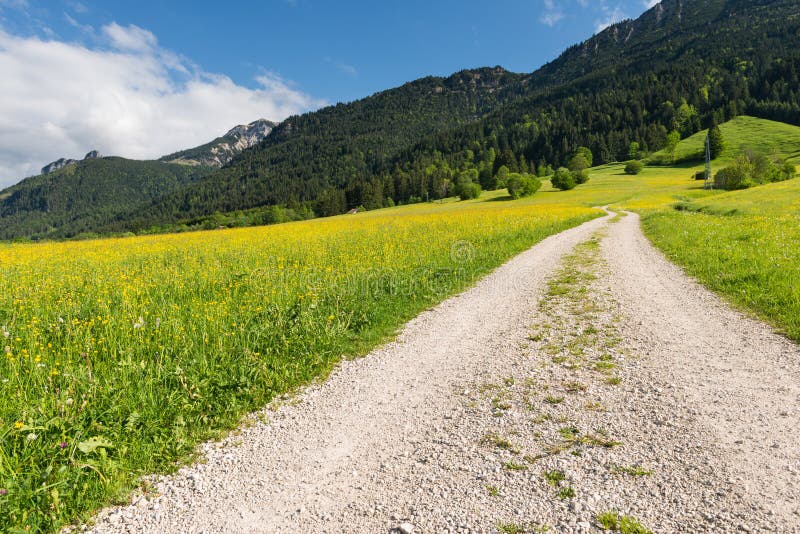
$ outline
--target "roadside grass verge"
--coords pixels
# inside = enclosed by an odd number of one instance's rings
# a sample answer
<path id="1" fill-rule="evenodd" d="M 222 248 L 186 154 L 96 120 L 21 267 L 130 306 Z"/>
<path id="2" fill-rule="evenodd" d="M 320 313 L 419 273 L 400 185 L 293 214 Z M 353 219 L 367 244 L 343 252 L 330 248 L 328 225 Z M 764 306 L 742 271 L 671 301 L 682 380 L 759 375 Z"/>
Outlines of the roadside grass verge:
<path id="1" fill-rule="evenodd" d="M 681 208 L 645 214 L 642 221 L 645 233 L 668 257 L 709 288 L 722 294 L 738 307 L 753 311 L 776 327 L 789 338 L 800 342 L 800 179 L 767 185 L 743 191 L 721 194 L 708 199 L 681 204 Z"/>

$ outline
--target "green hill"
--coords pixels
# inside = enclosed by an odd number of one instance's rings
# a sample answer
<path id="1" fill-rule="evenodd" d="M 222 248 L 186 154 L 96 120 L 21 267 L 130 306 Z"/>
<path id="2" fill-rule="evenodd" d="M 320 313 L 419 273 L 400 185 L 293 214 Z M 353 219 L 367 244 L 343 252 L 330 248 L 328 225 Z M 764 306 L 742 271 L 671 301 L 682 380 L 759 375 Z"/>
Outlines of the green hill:
<path id="1" fill-rule="evenodd" d="M 498 69 L 464 72 L 446 80 L 428 78 L 349 104 L 341 104 L 283 122 L 259 147 L 242 153 L 226 168 L 181 191 L 168 195 L 141 214 L 140 221 L 168 222 L 178 214 L 189 217 L 272 204 L 306 203 L 321 214 L 338 213 L 355 206 L 380 207 L 390 197 L 394 203 L 446 196 L 460 172 L 471 168 L 479 171 L 484 188 L 491 188 L 500 165 L 524 171 L 542 164 L 563 165 L 578 145 L 591 148 L 597 164 L 628 159 L 629 144 L 634 140 L 648 151 L 661 149 L 670 130 L 677 129 L 687 138 L 713 121 L 720 123 L 747 112 L 800 124 L 800 93 L 794 90 L 800 67 L 800 19 L 794 1 L 730 0 L 665 0 L 635 21 L 624 21 L 566 51 L 560 58 L 531 75 L 514 75 Z"/>
<path id="2" fill-rule="evenodd" d="M 747 149 L 751 149 L 766 154 L 775 154 L 800 164 L 800 127 L 779 122 L 748 116 L 739 116 L 719 126 L 725 141 L 725 149 L 719 158 L 720 162 L 726 162 Z M 683 162 L 700 161 L 704 159 L 704 144 L 708 129 L 705 129 L 681 141 L 676 148 L 675 155 L 676 162 Z M 655 154 L 656 158 L 664 153 Z"/>
<path id="3" fill-rule="evenodd" d="M 211 171 L 208 167 L 190 166 L 151 161 L 138 161 L 115 157 L 82 160 L 55 172 L 29 178 L 0 192 L 0 239 L 12 239 L 20 237 L 51 238 L 68 238 L 96 231 L 127 211 L 135 211 L 159 196 L 194 182 Z"/>

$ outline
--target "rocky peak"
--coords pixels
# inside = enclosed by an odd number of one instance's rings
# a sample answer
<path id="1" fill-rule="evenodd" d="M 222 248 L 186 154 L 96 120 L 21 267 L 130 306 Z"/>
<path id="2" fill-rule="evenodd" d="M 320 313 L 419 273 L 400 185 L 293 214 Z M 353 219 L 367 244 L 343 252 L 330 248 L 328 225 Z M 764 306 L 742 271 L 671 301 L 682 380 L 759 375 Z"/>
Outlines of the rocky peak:
<path id="1" fill-rule="evenodd" d="M 41 174 L 49 174 L 57 171 L 69 165 L 77 163 L 77 160 L 71 159 L 61 158 L 44 166 L 41 170 Z"/>
<path id="2" fill-rule="evenodd" d="M 79 162 L 79 160 L 63 158 L 61 158 L 48 164 L 41 169 L 41 174 L 48 174 L 52 173 Z M 82 161 L 93 159 L 97 159 L 101 157 L 100 153 L 96 150 L 92 150 L 85 155 Z"/>
<path id="3" fill-rule="evenodd" d="M 224 137 L 232 137 L 238 140 L 243 140 L 247 148 L 256 144 L 266 137 L 276 125 L 270 121 L 264 119 L 260 119 L 245 125 L 239 125 L 228 131 Z"/>
<path id="4" fill-rule="evenodd" d="M 260 119 L 248 124 L 236 126 L 228 131 L 225 135 L 203 146 L 162 157 L 161 160 L 176 163 L 190 165 L 205 165 L 215 167 L 221 167 L 228 163 L 234 156 L 243 151 L 256 145 L 269 135 L 271 131 L 275 128 L 276 124 L 265 119 Z"/>

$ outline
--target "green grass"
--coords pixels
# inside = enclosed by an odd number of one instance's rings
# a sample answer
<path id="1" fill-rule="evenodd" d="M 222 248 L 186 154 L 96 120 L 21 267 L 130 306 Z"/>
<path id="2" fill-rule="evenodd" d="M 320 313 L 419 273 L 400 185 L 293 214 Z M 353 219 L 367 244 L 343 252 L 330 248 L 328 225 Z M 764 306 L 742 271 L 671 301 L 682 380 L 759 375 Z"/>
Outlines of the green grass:
<path id="1" fill-rule="evenodd" d="M 630 476 L 637 477 L 649 476 L 653 474 L 653 471 L 636 465 L 632 466 L 624 466 L 616 465 L 611 467 L 611 472 L 617 474 L 625 474 Z"/>
<path id="2" fill-rule="evenodd" d="M 755 313 L 792 339 L 800 341 L 800 194 L 800 179 L 733 192 L 704 191 L 701 183 L 692 179 L 693 173 L 703 167 L 701 162 L 661 167 L 648 167 L 637 177 L 625 177 L 620 164 L 592 168 L 590 182 L 575 189 L 574 200 L 583 205 L 604 205 L 637 211 L 642 215 L 643 230 L 654 244 L 706 286 L 722 295 L 737 306 Z M 800 127 L 772 121 L 742 116 L 720 126 L 726 141 L 726 151 L 713 165 L 716 170 L 746 148 L 786 157 L 800 165 Z M 681 142 L 677 150 L 678 156 L 697 151 L 704 141 L 705 133 L 701 132 Z M 608 380 L 611 385 L 619 382 L 616 377 Z"/>
<path id="3" fill-rule="evenodd" d="M 508 461 L 503 463 L 504 468 L 509 471 L 523 471 L 528 469 L 528 465 L 518 463 L 513 461 Z"/>
<path id="4" fill-rule="evenodd" d="M 611 511 L 598 514 L 596 518 L 598 523 L 604 530 L 620 532 L 622 534 L 651 534 L 651 531 L 643 525 L 634 517 L 620 514 L 616 512 Z"/>
<path id="5" fill-rule="evenodd" d="M 800 163 L 800 127 L 778 122 L 747 116 L 739 116 L 719 126 L 725 141 L 725 149 L 718 159 L 714 163 L 718 165 L 727 163 L 744 150 L 750 149 L 767 154 L 775 154 L 788 158 L 792 161 Z M 690 161 L 702 161 L 704 157 L 704 146 L 707 130 L 703 130 L 681 141 L 675 150 L 675 162 Z"/>
<path id="6" fill-rule="evenodd" d="M 498 523 L 497 527 L 500 532 L 506 534 L 522 534 L 526 532 L 525 526 L 519 524 L 513 523 L 504 523 L 500 522 L 502 523 Z"/>
<path id="7" fill-rule="evenodd" d="M 565 480 L 566 476 L 564 472 L 559 470 L 554 470 L 552 471 L 545 471 L 542 475 L 546 482 L 552 486 L 557 487 L 561 482 Z"/>
<path id="8" fill-rule="evenodd" d="M 393 210 L 269 227 L 107 240 L 0 246 L 0 496 L 0 531 L 54 532 L 63 524 L 87 518 L 95 508 L 113 502 L 124 502 L 143 474 L 172 472 L 178 464 L 191 460 L 196 444 L 236 427 L 243 416 L 302 384 L 326 375 L 342 357 L 356 357 L 394 335 L 399 326 L 423 310 L 466 287 L 510 257 L 547 236 L 597 216 L 597 211 L 552 206 L 545 214 L 522 203 L 500 204 L 466 202 Z"/>
<path id="9" fill-rule="evenodd" d="M 519 451 L 517 447 L 508 439 L 496 433 L 489 433 L 481 439 L 482 443 L 496 447 L 502 450 L 505 450 L 517 454 Z"/>
<path id="10" fill-rule="evenodd" d="M 576 494 L 575 489 L 568 485 L 558 489 L 556 492 L 556 496 L 561 500 L 565 500 L 569 499 L 574 498 Z"/>

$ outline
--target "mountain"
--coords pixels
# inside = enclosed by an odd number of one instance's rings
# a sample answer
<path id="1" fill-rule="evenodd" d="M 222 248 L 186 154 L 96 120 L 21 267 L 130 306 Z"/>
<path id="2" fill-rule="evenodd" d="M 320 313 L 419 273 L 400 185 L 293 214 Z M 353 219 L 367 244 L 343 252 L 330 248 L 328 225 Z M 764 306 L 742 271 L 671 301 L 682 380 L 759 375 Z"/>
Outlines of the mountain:
<path id="1" fill-rule="evenodd" d="M 622 21 L 564 52 L 559 58 L 529 75 L 514 74 L 499 68 L 464 71 L 448 78 L 426 78 L 350 103 L 287 119 L 256 147 L 241 153 L 221 170 L 180 191 L 167 195 L 139 214 L 137 224 L 158 223 L 268 205 L 307 203 L 320 215 L 339 213 L 354 206 L 379 207 L 389 202 L 405 202 L 451 194 L 449 187 L 461 171 L 471 168 L 479 171 L 483 187 L 493 187 L 497 170 L 503 165 L 514 171 L 544 165 L 561 166 L 578 146 L 590 147 L 597 163 L 627 159 L 631 141 L 648 151 L 660 149 L 672 129 L 687 137 L 714 121 L 720 123 L 743 113 L 800 124 L 800 96 L 797 80 L 800 69 L 800 13 L 795 0 L 663 0 L 636 20 Z"/>
<path id="2" fill-rule="evenodd" d="M 304 202 L 315 199 L 320 192 L 330 189 L 344 191 L 359 177 L 370 177 L 375 168 L 397 156 L 420 138 L 474 122 L 523 91 L 523 77 L 495 67 L 460 72 L 447 78 L 427 77 L 355 102 L 327 107 L 317 112 L 289 118 L 275 128 L 261 144 L 240 154 L 210 179 L 167 197 L 144 213 L 156 220 L 168 221 L 177 208 L 184 217 L 202 216 L 217 211 L 225 212 L 273 204 Z"/>
<path id="3" fill-rule="evenodd" d="M 265 119 L 260 119 L 245 125 L 240 125 L 233 128 L 224 135 L 208 143 L 198 147 L 178 152 L 162 157 L 159 161 L 192 165 L 200 165 L 219 168 L 228 163 L 237 154 L 260 143 L 275 128 L 276 124 Z"/>
<path id="4" fill-rule="evenodd" d="M 140 207 L 153 199 L 192 183 L 211 172 L 209 167 L 196 167 L 152 161 L 140 161 L 114 157 L 84 159 L 48 173 L 29 178 L 0 192 L 0 239 L 29 238 L 66 238 L 90 234 L 117 218 L 120 214 Z"/>
<path id="5" fill-rule="evenodd" d="M 195 182 L 228 162 L 236 154 L 261 142 L 275 126 L 273 122 L 261 119 L 248 124 L 234 127 L 223 136 L 201 146 L 166 156 L 157 161 L 140 161 L 116 157 L 102 158 L 98 151 L 92 150 L 81 160 L 61 158 L 43 167 L 39 176 L 30 177 L 0 192 L 0 239 L 29 238 L 66 238 L 92 234 L 106 228 L 120 218 L 127 219 L 157 198 Z"/>
<path id="6" fill-rule="evenodd" d="M 44 166 L 41 170 L 41 174 L 49 174 L 53 172 L 57 171 L 69 165 L 78 163 L 78 160 L 61 158 Z M 99 151 L 93 150 L 86 154 L 83 160 L 94 159 L 100 158 Z"/>
<path id="7" fill-rule="evenodd" d="M 361 205 L 369 209 L 394 203 L 446 197 L 461 174 L 477 174 L 484 189 L 496 187 L 496 174 L 503 165 L 513 172 L 563 165 L 578 146 L 590 147 L 596 163 L 627 159 L 631 142 L 637 142 L 642 150 L 652 152 L 663 148 L 668 132 L 677 130 L 684 139 L 708 126 L 745 114 L 800 125 L 800 16 L 796 0 L 664 0 L 635 20 L 623 21 L 566 50 L 559 58 L 530 74 L 514 74 L 499 67 L 466 70 L 447 77 L 428 77 L 349 103 L 290 118 L 272 129 L 261 141 L 235 155 L 220 168 L 106 217 L 90 229 L 101 232 L 143 231 L 212 224 L 252 224 L 296 216 L 337 214 Z M 224 162 L 211 148 L 232 145 L 244 138 L 229 134 L 206 146 L 165 157 L 167 161 L 210 162 L 204 154 Z M 38 235 L 20 223 L 15 235 Z M 273 216 L 276 209 L 285 209 L 281 217 Z"/>

